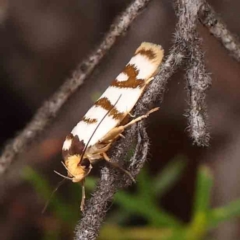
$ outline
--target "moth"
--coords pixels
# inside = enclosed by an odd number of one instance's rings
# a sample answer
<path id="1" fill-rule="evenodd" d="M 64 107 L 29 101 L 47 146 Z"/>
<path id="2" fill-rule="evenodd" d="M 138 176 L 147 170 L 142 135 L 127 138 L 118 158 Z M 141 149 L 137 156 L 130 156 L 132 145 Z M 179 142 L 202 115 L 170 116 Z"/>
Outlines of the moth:
<path id="1" fill-rule="evenodd" d="M 101 159 L 105 160 L 114 166 L 120 169 L 130 176 L 132 180 L 134 180 L 130 173 L 114 162 L 111 161 L 107 154 L 107 152 L 115 140 L 120 137 L 126 128 L 139 121 L 147 117 L 151 113 L 159 109 L 155 108 L 146 114 L 136 118 L 125 124 L 127 119 L 131 116 L 131 111 L 143 93 L 145 88 L 155 75 L 163 59 L 164 52 L 161 46 L 147 42 L 143 42 L 137 49 L 135 53 L 123 70 L 95 103 L 87 112 L 79 123 L 75 126 L 71 132 L 66 138 L 63 144 L 62 153 L 64 161 L 63 165 L 67 171 L 68 177 L 62 176 L 69 179 L 73 182 L 81 182 L 82 186 L 82 193 L 81 210 L 83 210 L 85 196 L 84 181 L 86 177 L 91 171 L 93 163 Z"/>

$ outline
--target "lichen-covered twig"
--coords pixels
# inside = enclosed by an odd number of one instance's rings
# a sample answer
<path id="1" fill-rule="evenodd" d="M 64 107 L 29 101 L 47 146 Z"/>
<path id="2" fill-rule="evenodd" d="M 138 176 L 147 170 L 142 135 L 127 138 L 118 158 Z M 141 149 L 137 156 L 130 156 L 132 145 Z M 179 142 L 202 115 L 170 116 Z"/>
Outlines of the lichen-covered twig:
<path id="1" fill-rule="evenodd" d="M 135 0 L 116 20 L 112 25 L 109 32 L 106 35 L 104 39 L 101 43 L 91 55 L 82 62 L 74 72 L 71 78 L 67 80 L 51 98 L 42 105 L 28 125 L 11 142 L 6 145 L 0 157 L 0 176 L 5 172 L 16 157 L 18 153 L 22 152 L 23 150 L 27 148 L 30 143 L 44 130 L 52 118 L 54 118 L 68 98 L 71 96 L 89 75 L 103 57 L 113 45 L 115 42 L 117 37 L 121 35 L 128 28 L 131 23 L 142 9 L 144 7 L 145 7 L 150 0 Z"/>
<path id="2" fill-rule="evenodd" d="M 237 61 L 240 61 L 240 43 L 239 38 L 229 31 L 229 30 L 226 25 L 209 4 L 205 1 L 204 0 L 204 4 L 201 7 L 198 15 L 200 20 L 218 40 L 220 40 L 223 45 Z"/>
<path id="3" fill-rule="evenodd" d="M 208 131 L 207 122 L 207 115 L 205 99 L 206 97 L 206 91 L 209 87 L 211 83 L 211 79 L 209 75 L 206 70 L 203 57 L 203 53 L 200 47 L 199 38 L 196 38 L 192 47 L 190 51 L 190 57 L 186 73 L 187 87 L 188 91 L 189 105 L 189 109 L 186 115 L 187 115 L 189 122 L 189 127 L 190 135 L 195 143 L 199 146 L 208 146 L 209 142 L 210 135 Z"/>
<path id="4" fill-rule="evenodd" d="M 207 74 L 203 56 L 203 52 L 201 48 L 201 42 L 197 30 L 198 11 L 202 5 L 202 0 L 176 0 L 176 6 L 178 6 L 179 24 L 178 31 L 176 31 L 176 37 L 178 42 L 182 47 L 186 49 L 188 58 L 187 59 L 186 80 L 187 80 L 189 103 L 189 109 L 186 114 L 188 118 L 189 124 L 189 131 L 194 143 L 195 143 L 199 146 L 207 146 L 209 141 L 209 135 L 206 121 L 207 117 L 205 99 L 205 93 L 209 86 L 211 82 L 209 75 Z"/>

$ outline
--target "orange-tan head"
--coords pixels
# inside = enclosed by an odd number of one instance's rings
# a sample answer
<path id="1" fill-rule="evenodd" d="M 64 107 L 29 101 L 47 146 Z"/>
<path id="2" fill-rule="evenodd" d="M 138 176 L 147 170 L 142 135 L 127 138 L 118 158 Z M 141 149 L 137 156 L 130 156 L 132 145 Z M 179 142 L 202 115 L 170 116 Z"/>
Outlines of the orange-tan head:
<path id="1" fill-rule="evenodd" d="M 68 173 L 68 175 L 72 180 L 74 182 L 79 182 L 83 180 L 90 172 L 92 168 L 92 166 L 90 162 L 87 158 L 85 158 L 81 160 L 81 156 L 79 155 L 71 155 L 73 156 L 68 156 L 66 160 L 65 158 L 65 165 L 67 169 Z"/>
<path id="2" fill-rule="evenodd" d="M 74 136 L 71 134 L 66 137 L 66 139 L 63 145 L 62 152 L 65 164 L 64 164 L 68 172 L 68 176 L 72 179 L 73 182 L 79 182 L 83 180 L 90 172 L 92 168 L 92 166 L 88 158 L 81 158 L 82 155 L 84 150 L 85 146 L 83 142 L 79 140 L 78 136 Z"/>

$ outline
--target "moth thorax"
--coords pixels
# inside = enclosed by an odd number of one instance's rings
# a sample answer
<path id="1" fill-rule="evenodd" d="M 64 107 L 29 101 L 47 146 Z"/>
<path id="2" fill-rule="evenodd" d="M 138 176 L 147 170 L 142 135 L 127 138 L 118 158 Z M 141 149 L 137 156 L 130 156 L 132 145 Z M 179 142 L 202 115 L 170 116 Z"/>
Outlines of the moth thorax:
<path id="1" fill-rule="evenodd" d="M 87 159 L 86 158 L 81 160 L 81 156 L 79 155 L 71 155 L 73 156 L 69 156 L 65 161 L 65 164 L 68 171 L 68 176 L 71 177 L 73 182 L 79 182 L 83 180 L 90 172 L 92 167 L 89 160 Z"/>

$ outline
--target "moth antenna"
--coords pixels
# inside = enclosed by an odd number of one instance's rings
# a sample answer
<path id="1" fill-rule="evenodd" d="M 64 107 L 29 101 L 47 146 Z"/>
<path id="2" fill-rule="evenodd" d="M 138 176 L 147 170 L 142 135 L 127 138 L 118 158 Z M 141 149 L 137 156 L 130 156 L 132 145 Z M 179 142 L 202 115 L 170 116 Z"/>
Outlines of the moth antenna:
<path id="1" fill-rule="evenodd" d="M 112 107 L 104 116 L 98 124 L 93 132 L 86 145 L 86 147 L 85 147 L 81 156 L 81 158 L 79 162 L 80 164 L 82 160 L 84 155 L 91 140 L 97 130 L 103 121 L 106 117 L 112 110 L 116 105 L 120 99 L 122 95 L 121 93 L 120 95 L 115 103 Z"/>
<path id="2" fill-rule="evenodd" d="M 60 176 L 64 178 L 65 179 L 71 180 L 72 182 L 72 178 L 66 176 L 54 170 L 55 173 Z"/>
<path id="3" fill-rule="evenodd" d="M 66 180 L 65 178 L 59 182 L 56 187 L 52 192 L 48 200 L 45 204 L 44 208 L 42 210 L 42 214 L 45 212 L 50 202 L 50 201 L 53 197 L 56 191 L 63 185 Z"/>

